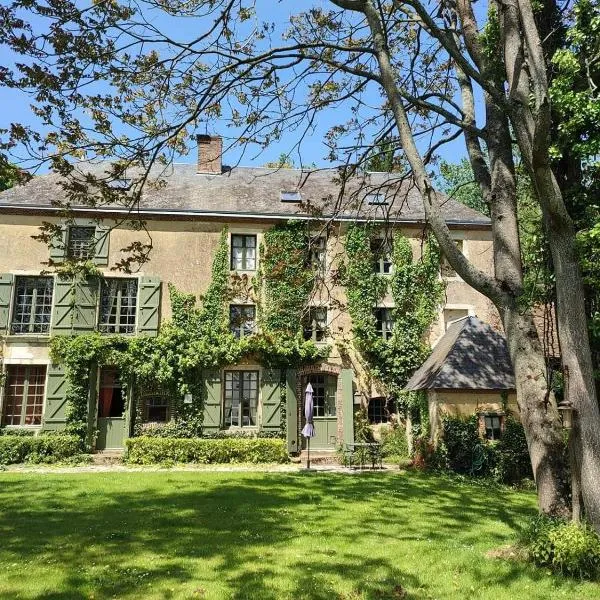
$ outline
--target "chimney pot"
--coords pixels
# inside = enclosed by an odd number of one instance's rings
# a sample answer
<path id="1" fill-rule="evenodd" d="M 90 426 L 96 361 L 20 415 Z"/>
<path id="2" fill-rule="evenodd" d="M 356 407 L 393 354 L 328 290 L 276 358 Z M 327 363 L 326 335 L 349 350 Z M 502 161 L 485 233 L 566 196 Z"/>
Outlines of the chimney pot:
<path id="1" fill-rule="evenodd" d="M 202 174 L 222 174 L 222 140 L 221 136 L 197 135 L 198 152 L 197 173 Z"/>

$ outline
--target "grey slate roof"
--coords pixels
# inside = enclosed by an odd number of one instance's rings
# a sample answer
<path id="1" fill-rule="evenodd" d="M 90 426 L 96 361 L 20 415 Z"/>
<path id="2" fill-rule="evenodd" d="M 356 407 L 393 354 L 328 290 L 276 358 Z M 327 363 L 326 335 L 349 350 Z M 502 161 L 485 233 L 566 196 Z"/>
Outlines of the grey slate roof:
<path id="1" fill-rule="evenodd" d="M 319 213 L 326 217 L 334 215 L 342 219 L 361 218 L 420 223 L 424 221 L 424 212 L 419 192 L 410 181 L 402 181 L 393 174 L 373 173 L 355 178 L 345 186 L 344 195 L 339 196 L 340 185 L 336 169 L 309 170 L 236 167 L 219 175 L 197 174 L 196 164 L 175 164 L 162 176 L 166 183 L 164 187 L 146 186 L 140 205 L 141 212 L 158 213 L 239 214 L 285 218 Z M 56 200 L 66 200 L 57 175 L 50 174 L 35 177 L 25 185 L 17 186 L 0 194 L 0 209 L 35 209 L 50 208 Z M 443 213 L 448 223 L 487 227 L 490 222 L 487 217 L 440 193 Z M 371 191 L 379 191 L 386 194 L 388 206 L 369 206 L 364 196 Z M 300 189 L 303 203 L 282 202 L 280 198 L 281 191 L 290 191 Z M 105 167 L 81 162 L 82 170 L 102 174 Z"/>
<path id="2" fill-rule="evenodd" d="M 405 386 L 405 390 L 438 389 L 469 390 L 515 390 L 514 375 L 506 341 L 503 335 L 497 332 L 488 324 L 475 317 L 470 316 L 453 323 L 434 348 L 432 354 L 414 374 Z"/>

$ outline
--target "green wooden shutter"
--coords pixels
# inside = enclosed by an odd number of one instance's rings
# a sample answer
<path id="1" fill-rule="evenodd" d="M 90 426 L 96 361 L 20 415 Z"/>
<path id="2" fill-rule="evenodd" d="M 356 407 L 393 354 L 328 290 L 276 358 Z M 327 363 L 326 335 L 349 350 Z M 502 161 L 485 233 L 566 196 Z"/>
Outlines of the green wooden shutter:
<path id="1" fill-rule="evenodd" d="M 76 298 L 76 291 L 73 287 L 73 282 L 70 280 L 63 280 L 56 276 L 54 288 L 52 324 L 52 335 L 70 335 L 73 331 L 75 317 L 74 306 Z"/>
<path id="2" fill-rule="evenodd" d="M 138 329 L 138 333 L 152 336 L 156 336 L 158 332 L 160 313 L 161 287 L 160 279 L 156 277 L 141 277 L 139 284 L 139 302 Z"/>
<path id="3" fill-rule="evenodd" d="M 221 427 L 221 404 L 222 392 L 221 375 L 219 370 L 205 370 L 203 373 L 204 395 L 204 410 L 203 429 L 206 431 L 218 431 Z"/>
<path id="4" fill-rule="evenodd" d="M 94 263 L 98 265 L 108 265 L 109 248 L 110 230 L 109 226 L 100 225 L 96 225 L 95 237 L 96 243 L 94 257 Z"/>
<path id="5" fill-rule="evenodd" d="M 43 430 L 63 430 L 66 424 L 66 415 L 67 411 L 66 392 L 67 383 L 64 371 L 59 365 L 49 365 L 47 374 L 46 403 L 44 412 L 43 425 Z"/>
<path id="6" fill-rule="evenodd" d="M 13 284 L 14 278 L 12 274 L 0 274 L 0 333 L 4 333 L 8 331 L 10 314 L 10 308 L 13 292 Z"/>
<path id="7" fill-rule="evenodd" d="M 49 258 L 55 263 L 60 263 L 64 261 L 66 256 L 67 232 L 67 225 L 62 224 L 58 233 L 52 237 L 49 246 Z"/>
<path id="8" fill-rule="evenodd" d="M 300 451 L 298 443 L 298 403 L 296 395 L 297 375 L 295 370 L 288 369 L 286 372 L 286 435 L 288 452 L 295 453 Z"/>
<path id="9" fill-rule="evenodd" d="M 280 382 L 281 374 L 279 369 L 265 369 L 262 373 L 261 389 L 262 405 L 262 429 L 269 430 L 276 430 L 280 429 L 281 419 L 280 409 L 281 397 Z"/>
<path id="10" fill-rule="evenodd" d="M 75 289 L 75 302 L 73 324 L 74 333 L 95 331 L 97 323 L 98 298 L 100 283 L 97 278 L 92 278 L 85 281 L 77 282 Z"/>
<path id="11" fill-rule="evenodd" d="M 341 373 L 342 383 L 342 399 L 343 435 L 343 440 L 346 444 L 354 442 L 354 401 L 353 378 L 353 373 L 352 369 L 342 369 Z"/>

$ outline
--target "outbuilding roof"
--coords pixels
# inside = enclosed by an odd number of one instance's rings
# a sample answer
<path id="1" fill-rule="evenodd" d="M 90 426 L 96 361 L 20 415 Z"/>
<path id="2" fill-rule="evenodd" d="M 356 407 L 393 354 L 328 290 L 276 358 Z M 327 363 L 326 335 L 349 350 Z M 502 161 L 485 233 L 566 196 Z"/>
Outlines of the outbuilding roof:
<path id="1" fill-rule="evenodd" d="M 422 198 L 412 182 L 392 173 L 369 173 L 351 178 L 344 186 L 342 195 L 338 169 L 320 169 L 306 170 L 283 168 L 236 167 L 217 175 L 198 174 L 196 164 L 175 164 L 159 176 L 165 181 L 165 186 L 146 186 L 139 207 L 141 213 L 154 214 L 243 215 L 272 218 L 305 218 L 318 216 L 343 220 L 368 219 L 420 223 L 425 221 Z M 59 174 L 48 174 L 35 177 L 25 185 L 18 185 L 0 194 L 0 210 L 47 210 L 66 199 Z M 439 193 L 443 214 L 449 224 L 489 228 L 489 218 L 451 198 Z M 100 164 L 81 163 L 80 170 L 101 175 L 107 167 Z M 300 192 L 301 202 L 289 201 L 292 192 Z M 371 201 L 375 194 L 378 198 L 377 202 Z"/>
<path id="2" fill-rule="evenodd" d="M 459 320 L 452 324 L 434 348 L 431 355 L 413 375 L 405 386 L 406 390 L 438 389 L 443 390 L 515 390 L 514 374 L 505 337 L 490 326 L 476 317 L 470 316 Z"/>

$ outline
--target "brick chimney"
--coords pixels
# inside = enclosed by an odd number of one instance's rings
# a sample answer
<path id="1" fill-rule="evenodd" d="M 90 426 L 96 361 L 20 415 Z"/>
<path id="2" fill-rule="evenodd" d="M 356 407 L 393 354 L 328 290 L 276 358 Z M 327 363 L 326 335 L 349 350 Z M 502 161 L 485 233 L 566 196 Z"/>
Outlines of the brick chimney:
<path id="1" fill-rule="evenodd" d="M 197 135 L 198 153 L 197 174 L 222 174 L 222 140 L 221 136 Z"/>

